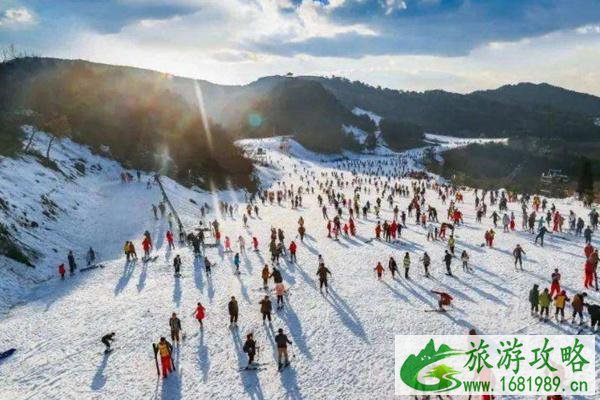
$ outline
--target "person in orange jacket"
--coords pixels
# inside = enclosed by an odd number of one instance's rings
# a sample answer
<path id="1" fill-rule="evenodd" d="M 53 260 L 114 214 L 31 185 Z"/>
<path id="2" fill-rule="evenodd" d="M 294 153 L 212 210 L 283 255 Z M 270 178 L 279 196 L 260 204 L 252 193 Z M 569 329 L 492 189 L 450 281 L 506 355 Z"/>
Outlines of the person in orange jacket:
<path id="1" fill-rule="evenodd" d="M 377 226 L 375 228 L 376 239 L 380 241 L 381 235 L 382 228 L 380 223 L 378 222 Z"/>
<path id="2" fill-rule="evenodd" d="M 378 262 L 376 267 L 374 269 L 377 275 L 379 281 L 380 279 L 381 281 L 383 273 L 384 269 L 381 263 L 382 262 Z"/>

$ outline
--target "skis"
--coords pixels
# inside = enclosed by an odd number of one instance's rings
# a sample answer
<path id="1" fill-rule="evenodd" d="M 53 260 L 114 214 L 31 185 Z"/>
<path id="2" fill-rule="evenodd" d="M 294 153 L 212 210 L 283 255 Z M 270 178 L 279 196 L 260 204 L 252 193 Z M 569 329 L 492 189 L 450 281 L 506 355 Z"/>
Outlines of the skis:
<path id="1" fill-rule="evenodd" d="M 95 265 L 91 265 L 80 269 L 80 272 L 82 272 L 98 268 L 104 268 L 105 266 L 101 264 L 97 264 Z"/>
<path id="2" fill-rule="evenodd" d="M 289 362 L 283 365 L 278 365 L 278 372 L 282 372 L 282 371 L 290 366 L 290 363 Z"/>
<path id="3" fill-rule="evenodd" d="M 160 376 L 160 372 L 158 362 L 157 356 L 158 354 L 158 346 L 154 343 L 152 343 L 154 355 L 155 363 L 156 365 L 157 375 Z"/>
<path id="4" fill-rule="evenodd" d="M 157 255 L 155 256 L 146 258 L 142 258 L 142 262 L 144 263 L 153 262 L 157 260 L 159 256 Z"/>
<path id="5" fill-rule="evenodd" d="M 422 311 L 427 312 L 447 312 L 444 308 L 443 310 L 437 309 L 426 309 Z"/>
<path id="6" fill-rule="evenodd" d="M 244 368 L 238 369 L 239 372 L 257 372 L 266 370 L 268 368 L 262 367 L 246 367 Z"/>

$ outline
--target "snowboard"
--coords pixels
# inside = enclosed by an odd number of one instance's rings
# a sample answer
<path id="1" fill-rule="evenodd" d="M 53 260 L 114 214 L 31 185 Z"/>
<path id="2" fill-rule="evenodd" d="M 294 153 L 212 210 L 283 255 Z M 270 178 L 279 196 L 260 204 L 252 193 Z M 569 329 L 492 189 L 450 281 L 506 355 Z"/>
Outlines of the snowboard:
<path id="1" fill-rule="evenodd" d="M 0 360 L 4 359 L 12 355 L 16 350 L 15 348 L 12 348 L 8 350 L 0 353 Z"/>

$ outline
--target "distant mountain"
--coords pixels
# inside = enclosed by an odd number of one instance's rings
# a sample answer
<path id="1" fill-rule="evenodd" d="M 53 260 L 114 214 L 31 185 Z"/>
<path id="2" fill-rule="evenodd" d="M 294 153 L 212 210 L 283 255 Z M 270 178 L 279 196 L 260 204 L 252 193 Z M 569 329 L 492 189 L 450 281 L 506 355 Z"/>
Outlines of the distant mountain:
<path id="1" fill-rule="evenodd" d="M 59 136 L 68 136 L 79 143 L 88 145 L 97 151 L 107 147 L 112 156 L 127 167 L 159 171 L 174 177 L 184 183 L 208 186 L 210 181 L 218 185 L 228 182 L 249 187 L 253 185 L 251 178 L 253 167 L 223 128 L 207 120 L 196 103 L 192 103 L 175 90 L 179 84 L 195 90 L 191 80 L 174 79 L 158 72 L 77 61 L 34 58 L 28 58 L 0 64 L 0 111 L 6 114 L 31 109 L 30 124 Z"/>
<path id="2" fill-rule="evenodd" d="M 358 116 L 342 105 L 339 100 L 319 83 L 292 78 L 275 82 L 271 90 L 266 90 L 252 101 L 236 116 L 234 124 L 227 126 L 240 137 L 266 137 L 276 135 L 292 135 L 307 148 L 320 152 L 332 153 L 345 149 L 359 151 L 363 148 L 352 136 L 347 134 L 342 130 L 342 126 L 355 126 L 367 132 L 375 131 L 375 125 L 367 115 Z"/>
<path id="3" fill-rule="evenodd" d="M 594 117 L 600 117 L 600 98 L 592 95 L 577 92 L 544 83 L 539 84 L 527 83 L 520 83 L 515 85 L 506 85 L 494 90 L 477 91 L 472 93 L 472 95 L 484 97 L 488 99 L 501 102 L 507 104 L 514 104 L 531 108 L 550 108 L 566 112 L 582 114 Z"/>
<path id="4" fill-rule="evenodd" d="M 347 107 L 357 106 L 374 112 L 384 117 L 420 126 L 426 132 L 442 133 L 465 137 L 494 136 L 512 137 L 527 136 L 546 138 L 560 138 L 568 140 L 600 139 L 600 127 L 596 126 L 590 116 L 600 98 L 593 96 L 561 89 L 563 99 L 569 97 L 572 101 L 558 100 L 549 105 L 547 87 L 542 85 L 540 90 L 531 90 L 529 96 L 511 96 L 501 94 L 507 91 L 506 86 L 495 91 L 477 92 L 469 94 L 459 94 L 438 90 L 422 92 L 411 92 L 379 88 L 343 78 L 303 77 L 305 79 L 319 82 L 336 96 Z M 535 104 L 547 107 L 533 106 Z"/>

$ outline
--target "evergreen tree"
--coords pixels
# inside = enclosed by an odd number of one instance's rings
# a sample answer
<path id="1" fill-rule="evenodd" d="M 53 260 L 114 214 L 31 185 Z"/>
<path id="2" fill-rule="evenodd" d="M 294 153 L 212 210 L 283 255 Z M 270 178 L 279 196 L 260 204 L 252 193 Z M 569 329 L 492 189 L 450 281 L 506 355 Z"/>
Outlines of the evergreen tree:
<path id="1" fill-rule="evenodd" d="M 592 165 L 590 160 L 585 157 L 582 161 L 581 173 L 578 180 L 577 191 L 579 195 L 580 200 L 583 200 L 585 198 L 591 198 L 593 195 L 593 191 L 594 179 L 592 169 Z"/>

